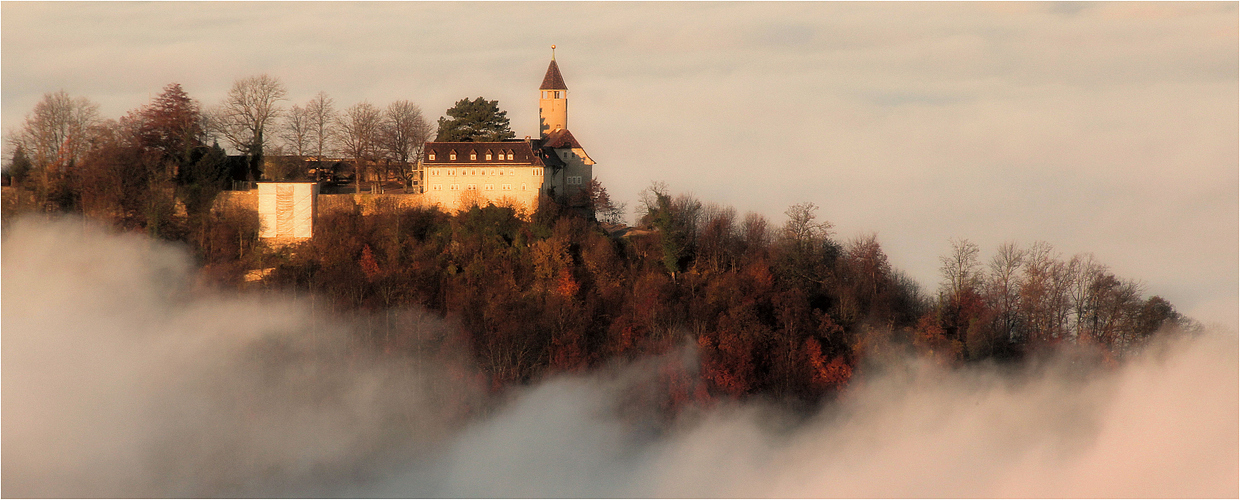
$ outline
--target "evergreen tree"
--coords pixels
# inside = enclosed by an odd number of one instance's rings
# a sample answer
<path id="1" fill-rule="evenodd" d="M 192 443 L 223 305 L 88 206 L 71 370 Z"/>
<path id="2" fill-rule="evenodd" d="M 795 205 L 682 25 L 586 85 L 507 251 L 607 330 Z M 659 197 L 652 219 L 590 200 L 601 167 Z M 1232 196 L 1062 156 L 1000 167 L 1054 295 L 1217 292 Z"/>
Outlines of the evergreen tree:
<path id="1" fill-rule="evenodd" d="M 440 118 L 438 133 L 435 142 L 479 142 L 498 141 L 515 138 L 515 134 L 510 128 L 510 123 L 505 111 L 500 111 L 497 101 L 489 101 L 480 96 L 472 101 L 467 98 L 460 100 L 451 108 L 446 111 L 447 116 Z"/>
<path id="2" fill-rule="evenodd" d="M 8 171 L 14 183 L 20 184 L 28 175 L 33 166 L 23 147 L 19 145 L 16 149 L 8 167 Z"/>

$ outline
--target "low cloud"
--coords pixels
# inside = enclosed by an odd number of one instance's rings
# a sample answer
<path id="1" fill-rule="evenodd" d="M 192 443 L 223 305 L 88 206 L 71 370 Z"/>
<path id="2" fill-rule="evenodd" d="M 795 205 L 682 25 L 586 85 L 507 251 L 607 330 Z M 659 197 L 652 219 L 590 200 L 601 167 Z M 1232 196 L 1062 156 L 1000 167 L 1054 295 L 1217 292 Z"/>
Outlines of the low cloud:
<path id="1" fill-rule="evenodd" d="M 8 496 L 127 497 L 140 496 L 317 496 L 381 469 L 375 462 L 431 447 L 476 400 L 469 384 L 447 376 L 462 371 L 448 360 L 380 358 L 348 341 L 351 326 L 313 309 L 308 303 L 261 295 L 236 296 L 195 288 L 189 256 L 180 248 L 132 234 L 115 234 L 79 220 L 42 221 L 26 218 L 5 229 L 3 248 L 3 495 Z"/>
<path id="2" fill-rule="evenodd" d="M 951 371 L 910 359 L 871 371 L 836 400 L 813 414 L 793 413 L 763 402 L 727 403 L 685 413 L 669 424 L 635 410 L 663 359 L 650 359 L 515 389 L 499 404 L 485 404 L 464 360 L 450 356 L 419 358 L 379 356 L 351 342 L 357 327 L 296 300 L 275 295 L 237 295 L 198 287 L 184 250 L 135 235 L 115 234 L 79 220 L 42 221 L 26 218 L 6 228 L 3 243 L 3 494 L 7 496 L 201 496 L 806 497 L 1204 497 L 1238 495 L 1238 341 L 1234 332 L 1169 339 L 1116 368 L 1103 368 L 1080 353 L 1021 367 L 977 366 Z M 668 355 L 692 364 L 692 350 Z M 425 328 L 446 328 L 428 315 Z"/>

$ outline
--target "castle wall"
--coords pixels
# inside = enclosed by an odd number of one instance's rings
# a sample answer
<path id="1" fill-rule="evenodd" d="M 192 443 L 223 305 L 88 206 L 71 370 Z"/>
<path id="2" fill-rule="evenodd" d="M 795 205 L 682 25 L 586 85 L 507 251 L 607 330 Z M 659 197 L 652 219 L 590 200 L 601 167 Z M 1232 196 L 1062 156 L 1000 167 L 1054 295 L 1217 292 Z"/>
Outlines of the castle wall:
<path id="1" fill-rule="evenodd" d="M 427 191 L 423 194 L 426 203 L 438 205 L 446 210 L 455 211 L 466 207 L 475 202 L 481 204 L 490 203 L 513 206 L 531 214 L 536 207 L 540 191 L 544 188 L 544 168 L 526 165 L 505 167 L 472 165 L 453 166 L 449 167 L 428 166 L 424 169 Z"/>
<path id="2" fill-rule="evenodd" d="M 556 153 L 566 166 L 551 179 L 551 185 L 555 187 L 557 193 L 563 194 L 570 201 L 583 190 L 592 178 L 592 168 L 593 162 L 585 154 L 583 150 L 572 148 L 556 149 Z"/>
<path id="3" fill-rule="evenodd" d="M 318 194 L 316 198 L 317 211 L 319 215 L 343 212 L 350 212 L 359 207 L 362 214 L 368 215 L 380 210 L 407 208 L 422 206 L 425 202 L 424 196 L 419 194 Z M 213 209 L 220 210 L 231 208 L 239 208 L 258 211 L 258 190 L 249 191 L 224 191 L 217 196 Z"/>

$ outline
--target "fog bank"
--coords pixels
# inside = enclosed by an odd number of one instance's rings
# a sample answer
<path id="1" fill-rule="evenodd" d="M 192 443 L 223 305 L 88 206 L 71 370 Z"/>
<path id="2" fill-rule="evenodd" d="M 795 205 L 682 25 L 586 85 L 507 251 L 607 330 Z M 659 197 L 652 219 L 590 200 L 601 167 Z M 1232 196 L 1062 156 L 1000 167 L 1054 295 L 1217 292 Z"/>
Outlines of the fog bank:
<path id="1" fill-rule="evenodd" d="M 1115 370 L 1093 366 L 1085 356 L 1070 356 L 1019 369 L 982 366 L 950 371 L 910 359 L 856 383 L 816 415 L 795 417 L 763 402 L 729 403 L 686 413 L 668 427 L 644 417 L 639 404 L 659 360 L 644 360 L 583 375 L 562 377 L 511 392 L 497 408 L 482 410 L 482 395 L 471 382 L 469 363 L 452 355 L 421 359 L 377 356 L 348 340 L 356 327 L 288 297 L 215 291 L 197 285 L 189 257 L 179 248 L 135 235 L 118 235 L 80 221 L 15 221 L 3 234 L 3 496 L 129 496 L 768 497 L 1096 497 L 1236 497 L 1240 482 L 1237 335 L 1218 331 L 1157 345 Z M 692 363 L 692 351 L 668 354 Z M 444 327 L 427 317 L 427 329 Z"/>

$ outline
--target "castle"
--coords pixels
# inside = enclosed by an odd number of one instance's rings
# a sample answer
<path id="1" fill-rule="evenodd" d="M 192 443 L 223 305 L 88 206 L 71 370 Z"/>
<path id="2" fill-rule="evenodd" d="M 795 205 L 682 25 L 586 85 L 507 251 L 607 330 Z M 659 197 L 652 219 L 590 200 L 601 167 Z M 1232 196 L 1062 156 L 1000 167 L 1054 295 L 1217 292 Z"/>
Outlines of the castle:
<path id="1" fill-rule="evenodd" d="M 592 178 L 593 161 L 568 129 L 568 90 L 552 52 L 552 58 L 539 90 L 539 137 L 491 142 L 426 142 L 423 152 L 421 193 L 396 195 L 401 201 L 421 205 L 437 205 L 448 212 L 489 203 L 517 208 L 529 215 L 535 211 L 542 195 L 567 206 L 579 205 L 584 201 L 581 196 Z M 310 238 L 321 207 L 334 198 L 347 197 L 351 207 L 355 200 L 354 195 L 326 195 L 319 193 L 317 182 L 258 182 L 256 191 L 227 197 L 224 203 L 235 203 L 256 208 L 260 219 L 260 237 L 282 241 L 293 241 Z M 327 203 L 327 209 L 338 203 Z"/>
<path id="2" fill-rule="evenodd" d="M 436 204 L 448 211 L 463 209 L 475 203 L 519 206 L 531 213 L 537 206 L 539 197 L 543 195 L 562 203 L 571 204 L 576 201 L 592 178 L 593 161 L 568 129 L 568 90 L 553 54 L 539 91 L 539 137 L 492 142 L 427 142 L 423 152 L 423 195 L 426 204 Z"/>

